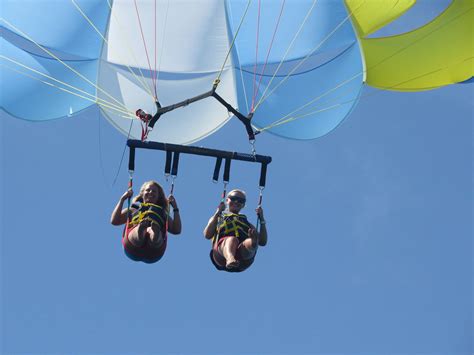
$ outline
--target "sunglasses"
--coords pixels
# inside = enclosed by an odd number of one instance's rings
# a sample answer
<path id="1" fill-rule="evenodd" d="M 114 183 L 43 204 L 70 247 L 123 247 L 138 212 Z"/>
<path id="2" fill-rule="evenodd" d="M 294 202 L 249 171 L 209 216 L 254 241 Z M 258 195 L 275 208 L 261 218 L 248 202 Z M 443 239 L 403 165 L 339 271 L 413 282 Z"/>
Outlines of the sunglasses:
<path id="1" fill-rule="evenodd" d="M 240 197 L 234 196 L 228 196 L 229 200 L 233 202 L 236 202 L 241 204 L 245 204 L 246 200 L 246 199 Z"/>

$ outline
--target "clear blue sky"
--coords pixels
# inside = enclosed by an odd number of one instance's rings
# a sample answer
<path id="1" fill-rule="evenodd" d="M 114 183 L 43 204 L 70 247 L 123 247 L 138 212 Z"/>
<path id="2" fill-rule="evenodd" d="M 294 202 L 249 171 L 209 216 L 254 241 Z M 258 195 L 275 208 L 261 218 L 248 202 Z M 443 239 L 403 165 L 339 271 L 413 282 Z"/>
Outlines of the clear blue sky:
<path id="1" fill-rule="evenodd" d="M 202 235 L 202 230 L 218 203 L 223 185 L 211 183 L 214 160 L 182 155 L 175 190 L 184 225 L 182 235 L 170 238 L 165 258 L 153 265 L 132 262 L 124 256 L 120 241 L 121 229 L 109 224 L 110 213 L 127 185 L 126 158 L 116 183 L 112 185 L 126 140 L 92 108 L 74 117 L 43 123 L 33 123 L 10 118 L 1 110 L 1 197 L 2 353 L 81 354 L 329 354 L 472 354 L 472 323 L 473 145 L 474 90 L 471 83 L 418 93 L 376 92 L 365 89 L 361 100 L 350 117 L 332 133 L 315 141 L 291 141 L 263 133 L 257 140 L 257 153 L 272 155 L 263 204 L 268 223 L 269 244 L 259 250 L 254 266 L 240 275 L 217 272 L 208 260 L 209 244 Z M 231 188 L 240 187 L 249 193 L 246 213 L 252 217 L 258 194 L 258 167 L 235 162 L 231 174 Z M 239 122 L 233 122 L 196 145 L 247 152 L 249 148 Z M 163 152 L 137 151 L 135 185 L 154 178 L 170 190 L 163 177 L 164 159 Z"/>

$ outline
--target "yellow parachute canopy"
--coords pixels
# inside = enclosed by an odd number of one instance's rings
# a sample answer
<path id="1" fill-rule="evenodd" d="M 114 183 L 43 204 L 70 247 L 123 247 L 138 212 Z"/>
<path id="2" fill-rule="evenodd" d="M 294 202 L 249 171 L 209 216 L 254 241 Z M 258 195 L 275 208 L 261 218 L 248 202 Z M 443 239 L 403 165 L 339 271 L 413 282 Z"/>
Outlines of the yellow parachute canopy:
<path id="1" fill-rule="evenodd" d="M 422 91 L 464 81 L 472 77 L 474 73 L 474 34 L 473 30 L 474 18 L 474 0 L 454 0 L 447 9 L 431 22 L 422 27 L 410 32 L 391 37 L 377 38 L 364 38 L 373 29 L 377 28 L 377 24 L 386 23 L 389 17 L 395 19 L 395 12 L 386 13 L 382 11 L 371 14 L 375 19 L 370 17 L 366 11 L 357 11 L 357 6 L 365 7 L 359 0 L 346 0 L 346 4 L 352 13 L 356 26 L 365 58 L 367 74 L 367 84 L 377 88 L 401 91 Z M 370 6 L 375 7 L 374 3 L 368 2 Z M 398 14 L 402 8 L 398 8 Z"/>
<path id="2" fill-rule="evenodd" d="M 364 38 L 374 32 L 383 27 L 394 20 L 399 17 L 415 4 L 415 0 L 346 0 L 347 7 L 353 16 L 352 18 L 358 34 L 360 38 Z"/>

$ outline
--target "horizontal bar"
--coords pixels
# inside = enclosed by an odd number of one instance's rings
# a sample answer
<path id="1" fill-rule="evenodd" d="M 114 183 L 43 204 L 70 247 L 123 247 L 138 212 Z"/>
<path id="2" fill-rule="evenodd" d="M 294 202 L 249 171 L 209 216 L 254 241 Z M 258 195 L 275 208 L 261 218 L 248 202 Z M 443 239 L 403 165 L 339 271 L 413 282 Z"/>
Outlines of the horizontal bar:
<path id="1" fill-rule="evenodd" d="M 162 107 L 160 107 L 156 113 L 160 115 L 176 109 L 182 107 L 184 107 L 190 104 L 201 100 L 212 96 L 214 91 L 215 90 L 210 90 L 210 91 L 182 101 L 168 106 Z"/>
<path id="2" fill-rule="evenodd" d="M 265 164 L 269 164 L 272 160 L 271 156 L 256 155 L 234 152 L 225 151 L 200 147 L 179 145 L 159 142 L 143 142 L 140 140 L 132 140 L 127 140 L 127 145 L 131 148 L 139 148 L 156 150 L 177 152 L 187 154 L 215 157 L 217 158 L 230 159 L 242 161 L 262 163 Z"/>

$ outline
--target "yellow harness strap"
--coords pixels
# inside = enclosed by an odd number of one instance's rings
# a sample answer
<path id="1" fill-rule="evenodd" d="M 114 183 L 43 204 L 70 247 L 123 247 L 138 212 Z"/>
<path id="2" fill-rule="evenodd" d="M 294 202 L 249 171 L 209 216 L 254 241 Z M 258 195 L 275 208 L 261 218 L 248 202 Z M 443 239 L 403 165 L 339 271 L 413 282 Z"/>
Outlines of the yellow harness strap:
<path id="1" fill-rule="evenodd" d="M 240 217 L 246 218 L 245 215 L 234 214 L 226 214 L 223 216 L 224 220 L 217 228 L 217 236 L 235 235 L 238 239 L 242 235 L 246 237 L 248 234 L 247 232 L 249 227 L 248 223 L 243 222 Z"/>
<path id="2" fill-rule="evenodd" d="M 149 203 L 142 203 L 139 208 L 137 213 L 132 219 L 130 223 L 132 226 L 140 223 L 146 220 L 158 225 L 160 228 L 164 226 L 164 221 L 162 215 L 155 210 L 162 211 L 164 209 L 160 206 L 155 204 Z"/>

